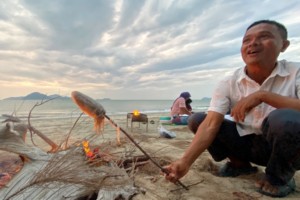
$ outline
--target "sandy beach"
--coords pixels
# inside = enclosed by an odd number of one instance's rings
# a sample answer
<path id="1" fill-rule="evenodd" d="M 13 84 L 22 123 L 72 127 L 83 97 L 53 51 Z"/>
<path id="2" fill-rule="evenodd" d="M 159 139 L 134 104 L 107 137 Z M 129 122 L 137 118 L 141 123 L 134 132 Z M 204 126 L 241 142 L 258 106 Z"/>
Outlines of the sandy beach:
<path id="1" fill-rule="evenodd" d="M 220 199 L 224 200 L 241 199 L 253 200 L 256 199 L 264 200 L 273 199 L 257 192 L 254 186 L 254 182 L 263 174 L 264 167 L 259 167 L 258 174 L 241 176 L 234 178 L 224 178 L 214 175 L 219 166 L 225 162 L 218 163 L 214 162 L 208 152 L 204 152 L 195 162 L 186 176 L 180 181 L 190 189 L 186 190 L 180 186 L 167 182 L 157 166 L 150 162 L 142 166 L 138 167 L 133 176 L 134 181 L 136 186 L 141 188 L 145 192 L 137 194 L 132 198 L 135 200 L 157 200 L 168 199 L 177 200 L 209 199 L 216 200 Z M 161 165 L 163 166 L 179 158 L 190 143 L 193 137 L 193 135 L 186 126 L 162 125 L 167 129 L 176 133 L 176 138 L 170 139 L 161 137 L 158 131 L 159 124 L 159 117 L 168 115 L 165 113 L 159 113 L 155 114 L 148 114 L 148 119 L 153 123 L 148 123 L 148 131 L 146 131 L 146 124 L 135 122 L 131 128 L 130 120 L 128 124 L 126 116 L 119 115 L 111 117 L 113 121 L 130 134 L 139 145 Z M 76 118 L 62 121 L 61 120 L 33 121 L 32 125 L 49 137 L 50 139 L 59 144 L 70 134 L 69 144 L 80 142 L 83 138 L 96 133 L 93 129 L 93 120 L 85 116 L 79 120 L 72 130 Z M 141 151 L 132 144 L 123 133 L 120 133 L 121 142 L 118 146 L 116 139 L 116 129 L 106 120 L 102 135 L 98 137 L 97 141 L 101 148 L 101 144 L 110 144 L 111 151 L 126 151 L 133 150 L 134 154 L 139 155 L 143 155 Z M 18 156 L 1 152 L 0 167 L 1 173 L 8 169 L 4 163 L 10 159 L 16 159 L 15 165 L 18 165 Z M 296 192 L 282 199 L 300 199 L 299 186 L 300 188 L 300 176 L 298 171 L 295 176 L 297 187 Z M 46 151 L 50 150 L 48 146 L 34 134 L 33 140 L 36 145 Z M 31 135 L 27 134 L 26 142 L 31 144 Z"/>

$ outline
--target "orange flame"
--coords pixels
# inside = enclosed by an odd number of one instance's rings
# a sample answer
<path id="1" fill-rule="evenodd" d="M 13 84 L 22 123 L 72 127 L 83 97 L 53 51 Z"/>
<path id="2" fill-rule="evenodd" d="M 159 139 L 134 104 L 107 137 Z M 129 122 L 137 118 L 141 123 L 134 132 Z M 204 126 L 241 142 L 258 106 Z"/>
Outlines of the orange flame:
<path id="1" fill-rule="evenodd" d="M 93 157 L 93 153 L 90 148 L 89 145 L 89 141 L 85 140 L 83 140 L 82 143 L 83 148 L 85 153 L 88 158 L 89 158 Z"/>
<path id="2" fill-rule="evenodd" d="M 139 116 L 140 114 L 141 113 L 137 110 L 134 110 L 133 113 L 134 116 Z"/>

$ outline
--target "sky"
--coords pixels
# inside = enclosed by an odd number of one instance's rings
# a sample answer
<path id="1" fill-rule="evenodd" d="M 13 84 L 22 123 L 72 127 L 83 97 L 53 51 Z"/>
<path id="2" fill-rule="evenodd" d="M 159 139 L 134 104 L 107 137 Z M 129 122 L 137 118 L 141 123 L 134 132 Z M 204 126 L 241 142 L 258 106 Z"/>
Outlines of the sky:
<path id="1" fill-rule="evenodd" d="M 0 0 L 0 99 L 8 97 L 24 96 L 33 92 L 40 92 L 48 95 L 57 94 L 64 96 L 70 96 L 71 92 L 76 90 L 97 99 L 105 98 L 118 99 L 175 99 L 182 91 L 189 91 L 194 99 L 200 99 L 204 97 L 210 97 L 218 81 L 238 68 L 244 66 L 240 53 L 241 41 L 246 29 L 252 22 L 263 19 L 275 20 L 285 25 L 288 29 L 291 46 L 278 58 L 300 62 L 300 2 L 296 0 L 253 0 L 249 1 L 239 0 L 89 0 Z"/>

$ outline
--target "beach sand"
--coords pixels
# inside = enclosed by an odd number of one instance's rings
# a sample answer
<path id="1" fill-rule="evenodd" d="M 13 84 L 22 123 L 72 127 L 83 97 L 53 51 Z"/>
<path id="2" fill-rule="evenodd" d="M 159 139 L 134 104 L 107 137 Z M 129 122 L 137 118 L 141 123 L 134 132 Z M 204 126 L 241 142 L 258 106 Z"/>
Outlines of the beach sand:
<path id="1" fill-rule="evenodd" d="M 142 166 L 138 167 L 133 176 L 134 181 L 136 186 L 141 188 L 144 192 L 138 194 L 133 197 L 134 200 L 160 200 L 164 199 L 181 200 L 191 200 L 195 199 L 214 200 L 235 200 L 240 199 L 253 200 L 257 199 L 264 200 L 273 199 L 273 198 L 265 196 L 257 192 L 254 186 L 255 181 L 263 174 L 264 167 L 259 167 L 259 171 L 257 174 L 240 176 L 235 178 L 223 178 L 214 175 L 219 166 L 227 161 L 226 160 L 218 163 L 214 162 L 208 152 L 204 152 L 195 162 L 186 176 L 180 181 L 190 189 L 186 190 L 182 187 L 166 181 L 159 168 L 150 162 Z M 146 131 L 146 124 L 135 122 L 131 129 L 129 122 L 128 125 L 126 115 L 112 116 L 112 120 L 125 130 L 156 162 L 163 166 L 181 157 L 185 150 L 191 142 L 193 135 L 186 126 L 163 125 L 166 129 L 176 133 L 176 138 L 170 139 L 161 137 L 158 131 L 160 116 L 166 116 L 166 113 L 148 114 L 149 120 L 155 123 L 148 123 L 148 131 Z M 87 117 L 80 119 L 74 128 L 70 131 L 76 119 L 59 120 L 33 121 L 32 125 L 46 135 L 56 143 L 60 143 L 71 132 L 69 144 L 81 141 L 84 138 L 96 132 L 93 129 L 93 120 Z M 106 120 L 103 132 L 97 139 L 101 149 L 101 144 L 110 144 L 110 149 L 117 152 L 123 151 L 131 151 L 136 155 L 143 155 L 143 153 L 132 144 L 125 135 L 121 131 L 121 143 L 119 146 L 116 141 L 116 129 Z M 300 195 L 299 191 L 300 185 L 300 175 L 298 171 L 295 176 L 297 187 L 294 193 L 282 199 L 300 199 Z M 34 134 L 33 140 L 38 146 L 46 151 L 51 148 Z M 18 156 L 14 156 L 1 151 L 0 163 L 6 162 L 5 160 L 13 158 L 18 160 Z M 26 142 L 31 144 L 31 135 L 27 134 Z M 0 172 L 5 172 L 5 165 L 0 166 Z"/>

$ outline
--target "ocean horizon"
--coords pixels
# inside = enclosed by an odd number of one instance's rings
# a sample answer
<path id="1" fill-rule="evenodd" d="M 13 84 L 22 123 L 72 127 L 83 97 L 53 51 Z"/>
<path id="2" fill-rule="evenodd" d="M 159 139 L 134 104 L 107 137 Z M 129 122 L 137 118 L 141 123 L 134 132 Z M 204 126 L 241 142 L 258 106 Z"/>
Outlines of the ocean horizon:
<path id="1" fill-rule="evenodd" d="M 11 115 L 16 116 L 21 119 L 23 118 L 27 118 L 31 110 L 31 119 L 46 119 L 65 118 L 76 117 L 80 115 L 81 111 L 75 103 L 70 99 L 54 99 L 38 106 L 34 106 L 40 104 L 43 100 L 0 100 L 0 119 L 4 119 L 3 115 Z M 166 113 L 170 112 L 170 108 L 174 100 L 129 100 L 99 99 L 95 101 L 100 103 L 106 111 L 106 115 L 124 115 L 132 112 L 137 109 L 139 112 L 147 114 L 154 113 Z M 192 104 L 191 104 L 194 112 L 206 111 L 209 105 L 209 101 L 201 99 L 203 100 L 193 100 Z"/>

